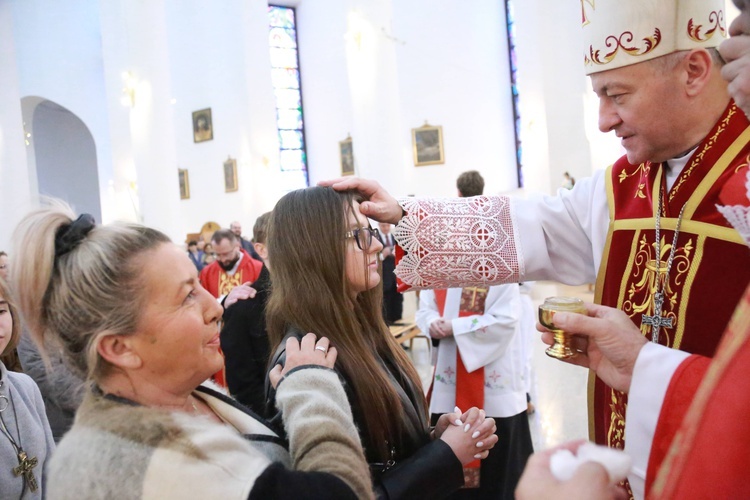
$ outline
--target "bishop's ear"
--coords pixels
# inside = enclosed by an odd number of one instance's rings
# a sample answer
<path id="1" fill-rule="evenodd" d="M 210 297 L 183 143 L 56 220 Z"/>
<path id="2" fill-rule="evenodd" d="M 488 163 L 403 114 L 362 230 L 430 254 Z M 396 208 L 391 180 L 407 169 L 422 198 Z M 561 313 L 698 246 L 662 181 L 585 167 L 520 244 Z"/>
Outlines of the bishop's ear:
<path id="1" fill-rule="evenodd" d="M 112 365 L 125 369 L 137 369 L 141 367 L 143 362 L 137 351 L 133 336 L 129 336 L 114 334 L 106 334 L 101 336 L 97 344 L 97 351 L 102 358 Z"/>

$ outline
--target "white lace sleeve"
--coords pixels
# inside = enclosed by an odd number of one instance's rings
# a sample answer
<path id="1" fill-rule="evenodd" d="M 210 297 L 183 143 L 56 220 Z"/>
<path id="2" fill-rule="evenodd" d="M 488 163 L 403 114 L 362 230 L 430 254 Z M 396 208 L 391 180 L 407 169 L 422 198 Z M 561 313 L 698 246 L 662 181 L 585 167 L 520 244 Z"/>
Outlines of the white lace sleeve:
<path id="1" fill-rule="evenodd" d="M 517 233 L 508 196 L 480 196 L 471 198 L 429 199 L 404 198 L 400 203 L 406 214 L 395 228 L 394 236 L 406 254 L 396 266 L 396 274 L 404 284 L 416 289 L 446 288 L 477 285 L 490 285 L 518 282 L 523 272 L 523 262 L 517 249 Z"/>

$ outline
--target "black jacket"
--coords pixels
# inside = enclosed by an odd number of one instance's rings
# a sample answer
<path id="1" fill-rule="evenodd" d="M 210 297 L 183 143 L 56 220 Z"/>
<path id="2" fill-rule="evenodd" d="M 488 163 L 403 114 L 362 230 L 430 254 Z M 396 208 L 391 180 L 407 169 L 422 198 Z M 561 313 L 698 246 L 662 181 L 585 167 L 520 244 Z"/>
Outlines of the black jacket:
<path id="1" fill-rule="evenodd" d="M 394 448 L 395 464 L 389 467 L 375 463 L 372 453 L 373 447 L 369 441 L 369 435 L 364 431 L 364 420 L 356 398 L 346 377 L 338 372 L 344 383 L 344 387 L 352 409 L 354 422 L 359 431 L 366 457 L 370 463 L 374 489 L 379 499 L 435 499 L 444 498 L 464 485 L 462 464 L 447 444 L 439 439 L 430 441 L 426 410 L 426 403 L 420 387 L 415 387 L 407 382 L 393 365 L 382 360 L 405 407 L 405 420 L 410 422 L 411 431 L 397 439 Z M 296 329 L 292 328 L 276 350 L 269 367 L 284 363 L 286 339 L 293 335 L 300 339 L 304 335 Z M 274 408 L 275 392 L 267 380 L 266 387 L 268 397 L 267 408 Z M 272 418 L 272 425 L 277 432 L 284 433 L 280 412 Z"/>
<path id="2" fill-rule="evenodd" d="M 221 347 L 225 357 L 225 371 L 228 388 L 231 395 L 258 414 L 265 417 L 265 399 L 264 386 L 270 350 L 265 321 L 265 309 L 270 291 L 270 274 L 264 265 L 258 278 L 251 286 L 258 291 L 253 299 L 240 300 L 225 310 L 223 317 L 223 326 L 220 336 Z"/>

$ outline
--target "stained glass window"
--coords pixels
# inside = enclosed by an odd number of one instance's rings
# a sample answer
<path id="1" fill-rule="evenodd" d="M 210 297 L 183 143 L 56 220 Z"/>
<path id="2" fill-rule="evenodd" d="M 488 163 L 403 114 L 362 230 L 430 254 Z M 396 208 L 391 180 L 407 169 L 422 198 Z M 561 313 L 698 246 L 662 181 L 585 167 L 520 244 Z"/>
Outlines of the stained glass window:
<path id="1" fill-rule="evenodd" d="M 268 9 L 269 21 L 269 39 L 271 66 L 271 76 L 276 98 L 277 122 L 280 148 L 279 161 L 286 189 L 295 189 L 309 186 L 305 146 L 303 114 L 301 92 L 295 9 L 288 7 L 269 5 Z"/>
<path id="2" fill-rule="evenodd" d="M 509 59 L 511 87 L 512 106 L 514 115 L 514 128 L 516 151 L 516 156 L 518 183 L 518 187 L 523 187 L 522 157 L 521 130 L 521 124 L 519 110 L 519 97 L 517 83 L 517 73 L 515 43 L 515 30 L 512 0 L 506 0 L 505 5 L 507 28 Z"/>

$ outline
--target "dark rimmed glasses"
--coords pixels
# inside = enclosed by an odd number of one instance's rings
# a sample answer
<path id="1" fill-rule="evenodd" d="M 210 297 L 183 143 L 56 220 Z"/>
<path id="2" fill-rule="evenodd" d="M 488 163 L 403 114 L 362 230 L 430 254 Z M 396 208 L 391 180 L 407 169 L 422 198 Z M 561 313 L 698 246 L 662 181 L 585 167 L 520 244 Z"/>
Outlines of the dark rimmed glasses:
<path id="1" fill-rule="evenodd" d="M 359 249 L 362 250 L 368 250 L 372 243 L 373 238 L 377 238 L 379 241 L 380 230 L 369 227 L 350 230 L 344 236 L 348 239 L 353 237 Z"/>

